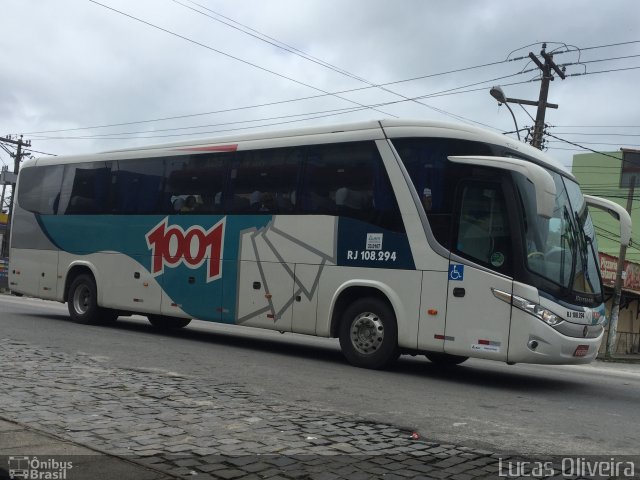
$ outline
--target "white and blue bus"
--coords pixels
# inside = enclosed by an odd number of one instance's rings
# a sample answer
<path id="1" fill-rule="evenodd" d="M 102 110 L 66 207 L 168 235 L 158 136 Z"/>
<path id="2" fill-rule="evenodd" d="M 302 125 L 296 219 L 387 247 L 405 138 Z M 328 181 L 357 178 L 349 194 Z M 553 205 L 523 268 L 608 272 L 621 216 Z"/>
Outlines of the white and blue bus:
<path id="1" fill-rule="evenodd" d="M 142 314 L 157 328 L 183 327 L 195 319 L 337 338 L 348 361 L 360 367 L 383 368 L 403 353 L 426 355 L 432 362 L 456 365 L 470 356 L 512 363 L 588 363 L 596 357 L 604 333 L 605 311 L 594 230 L 585 199 L 575 179 L 542 152 L 503 136 L 471 127 L 432 122 L 389 120 L 177 143 L 74 157 L 36 159 L 25 162 L 20 172 L 11 231 L 9 284 L 13 292 L 68 303 L 70 317 L 81 324 L 114 321 L 119 315 Z M 622 218 L 626 212 L 613 203 L 610 208 Z M 606 201 L 594 199 L 591 203 L 609 206 Z"/>

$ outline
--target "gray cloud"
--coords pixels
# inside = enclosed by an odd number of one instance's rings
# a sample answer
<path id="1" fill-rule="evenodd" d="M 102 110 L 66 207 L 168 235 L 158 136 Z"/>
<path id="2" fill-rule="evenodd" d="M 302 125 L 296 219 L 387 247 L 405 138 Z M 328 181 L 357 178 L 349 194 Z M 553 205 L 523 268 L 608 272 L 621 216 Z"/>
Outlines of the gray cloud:
<path id="1" fill-rule="evenodd" d="M 210 47 L 206 49 L 83 0 L 36 1 L 14 0 L 3 6 L 3 32 L 0 36 L 0 133 L 29 132 L 128 122 L 246 106 L 320 94 L 314 90 L 210 50 L 220 51 L 329 92 L 365 86 L 363 83 L 259 41 L 168 0 L 103 0 L 106 4 Z M 566 1 L 508 2 L 495 0 L 438 2 L 421 0 L 385 1 L 380 0 L 230 1 L 197 0 L 201 4 L 370 81 L 388 82 L 503 60 L 514 50 L 512 57 L 539 51 L 541 41 L 550 41 L 549 51 L 564 43 L 582 48 L 640 39 L 636 29 L 640 8 L 636 0 L 601 2 Z M 553 125 L 640 125 L 637 110 L 639 70 L 557 79 L 551 85 L 550 101 L 561 105 L 557 111 L 548 111 L 548 122 Z M 350 107 L 354 105 L 329 96 L 314 100 L 188 119 L 50 134 L 61 137 L 144 131 L 139 137 L 186 133 L 182 131 L 152 133 L 161 129 L 230 122 Z M 505 131 L 514 130 L 510 114 L 488 95 L 489 81 L 479 91 L 423 100 L 431 106 Z M 518 61 L 388 87 L 406 96 L 418 96 L 517 73 L 534 65 Z M 45 139 L 30 133 L 35 150 L 66 154 L 177 140 L 189 137 L 112 139 Z M 415 103 L 405 102 L 383 107 L 386 112 L 405 117 L 444 120 L 453 118 Z M 640 43 L 623 46 L 583 51 L 579 59 L 587 61 L 640 54 Z M 397 96 L 372 89 L 344 95 L 354 101 L 370 104 L 401 99 Z M 382 117 L 380 112 L 366 111 L 294 124 L 335 123 Z M 504 87 L 510 97 L 538 99 L 539 81 Z M 640 65 L 640 58 L 585 64 L 588 72 Z M 550 142 L 550 153 L 567 165 L 575 152 L 557 149 L 571 146 Z M 597 141 L 635 143 L 634 137 L 598 137 Z M 495 83 L 533 80 L 538 72 L 531 72 Z M 521 127 L 532 123 L 524 111 L 513 106 Z M 556 55 L 557 62 L 578 62 L 578 53 Z M 570 66 L 567 73 L 583 73 L 585 66 Z M 205 133 L 234 127 L 229 126 L 197 129 Z"/>

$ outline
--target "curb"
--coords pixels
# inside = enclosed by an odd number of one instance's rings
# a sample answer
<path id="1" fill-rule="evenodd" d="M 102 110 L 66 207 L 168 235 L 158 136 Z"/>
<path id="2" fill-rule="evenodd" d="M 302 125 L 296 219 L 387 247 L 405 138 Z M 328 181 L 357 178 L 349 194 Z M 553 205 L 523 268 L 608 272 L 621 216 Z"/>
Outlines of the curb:
<path id="1" fill-rule="evenodd" d="M 640 355 L 636 354 L 629 354 L 629 356 L 620 356 L 620 355 L 609 358 L 607 358 L 603 355 L 596 358 L 598 360 L 603 362 L 612 363 L 640 364 Z"/>

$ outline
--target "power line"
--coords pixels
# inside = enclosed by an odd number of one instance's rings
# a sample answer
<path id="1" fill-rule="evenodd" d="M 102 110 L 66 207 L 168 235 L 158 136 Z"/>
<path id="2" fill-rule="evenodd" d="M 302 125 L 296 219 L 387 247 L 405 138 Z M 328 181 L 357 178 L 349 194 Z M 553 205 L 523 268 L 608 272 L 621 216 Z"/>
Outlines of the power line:
<path id="1" fill-rule="evenodd" d="M 587 145 L 595 145 L 616 146 L 621 146 L 621 144 L 620 143 L 616 143 L 596 142 L 581 142 L 582 144 Z M 632 147 L 640 147 L 640 145 L 623 144 Z M 552 143 L 557 142 L 553 140 L 549 142 Z"/>
<path id="2" fill-rule="evenodd" d="M 212 20 L 220 23 L 241 32 L 254 38 L 288 52 L 331 70 L 340 74 L 345 75 L 351 78 L 368 83 L 373 86 L 375 85 L 356 75 L 310 55 L 296 48 L 286 44 L 272 37 L 266 35 L 252 28 L 242 24 L 207 7 L 196 2 L 189 0 L 189 2 L 201 8 L 227 20 L 241 26 L 242 28 L 198 10 L 177 0 L 173 0 L 174 3 L 198 13 Z"/>
<path id="3" fill-rule="evenodd" d="M 633 58 L 640 57 L 640 53 L 635 55 L 632 55 L 616 57 L 611 57 L 603 59 L 598 59 L 585 61 L 571 62 L 560 64 L 560 66 L 565 66 L 583 65 L 593 63 L 605 62 Z"/>
<path id="4" fill-rule="evenodd" d="M 34 135 L 48 133 L 58 133 L 74 131 L 124 126 L 190 118 L 237 111 L 267 107 L 321 98 L 335 94 L 340 94 L 356 92 L 370 89 L 375 87 L 359 87 L 325 94 L 302 97 L 278 101 L 235 107 L 213 111 L 164 117 L 159 118 L 126 122 L 51 130 L 27 132 L 21 132 L 25 135 Z M 427 98 L 473 92 L 485 89 L 480 88 L 456 92 L 456 90 L 460 90 L 468 87 L 498 81 L 528 72 L 519 72 L 517 73 L 499 77 L 441 91 L 414 98 Z M 472 69 L 476 69 L 492 65 L 493 63 L 484 64 L 415 77 L 380 84 L 379 86 L 385 86 L 403 83 L 460 72 Z M 502 86 L 509 86 L 529 83 L 537 80 L 529 80 L 525 81 L 505 84 Z M 389 102 L 390 104 L 403 102 Z"/>
<path id="5" fill-rule="evenodd" d="M 13 152 L 9 150 L 9 148 L 2 143 L 0 141 L 0 148 L 1 148 L 11 157 L 13 157 L 14 153 Z"/>
<path id="6" fill-rule="evenodd" d="M 347 109 L 339 109 L 340 111 L 306 118 L 238 128 L 218 130 L 202 132 L 193 132 L 185 134 L 159 135 L 155 135 L 132 137 L 123 137 L 111 136 L 116 134 L 110 134 L 78 136 L 57 136 L 31 135 L 35 138 L 51 140 L 56 139 L 77 139 L 81 140 L 92 139 L 119 140 L 126 140 L 134 138 L 161 138 L 231 132 L 233 131 L 274 126 L 328 117 L 365 110 L 369 106 L 363 106 L 362 108 L 354 107 Z M 484 90 L 485 87 L 451 92 L 463 86 L 413 98 L 416 99 L 431 98 L 441 96 L 473 92 L 480 90 Z M 412 99 L 385 102 L 372 105 L 374 107 L 393 105 L 409 101 Z M 216 124 L 220 126 L 258 121 L 260 120 L 245 120 L 247 121 L 227 122 Z M 315 113 L 283 115 L 282 117 L 287 118 L 298 117 L 304 115 L 315 115 Z M 533 80 L 515 82 L 504 84 L 507 86 L 528 83 Z M 491 82 L 492 80 L 480 82 L 473 84 L 484 83 Z M 178 127 L 177 129 L 181 129 L 186 127 Z M 165 129 L 167 131 L 176 129 Z M 135 132 L 125 134 L 135 134 Z"/>
<path id="7" fill-rule="evenodd" d="M 233 28 L 243 33 L 312 62 L 325 67 L 333 71 L 364 83 L 373 88 L 378 88 L 384 91 L 426 107 L 437 112 L 457 119 L 462 121 L 474 123 L 486 126 L 486 125 L 459 115 L 434 107 L 418 100 L 412 99 L 402 94 L 384 87 L 384 86 L 370 81 L 362 77 L 356 75 L 348 71 L 334 66 L 334 65 L 311 56 L 300 50 L 285 44 L 274 38 L 265 35 L 257 30 L 247 27 L 228 17 L 223 17 L 251 31 L 247 31 L 205 13 L 199 10 L 189 6 L 177 0 L 172 0 L 176 3 L 184 7 L 201 14 L 208 18 Z M 198 6 L 216 15 L 221 16 L 220 14 L 192 0 L 188 0 L 193 4 Z M 500 62 L 494 62 L 488 65 L 494 65 L 512 61 L 508 59 Z M 257 33 L 257 35 L 251 32 Z"/>
<path id="8" fill-rule="evenodd" d="M 514 61 L 520 59 L 507 59 L 507 60 L 485 63 L 485 64 L 462 68 L 449 71 L 382 84 L 375 84 L 350 73 L 342 69 L 337 69 L 342 73 L 371 85 L 367 88 L 381 88 L 388 92 L 399 96 L 409 101 L 413 101 L 443 114 L 452 116 L 458 119 L 482 125 L 490 128 L 494 128 L 487 125 L 431 106 L 418 101 L 416 98 L 410 98 L 382 87 L 388 85 L 412 81 L 450 73 L 459 72 Z M 132 122 L 125 122 L 117 124 L 103 125 L 70 129 L 54 130 L 31 132 L 28 134 L 45 133 L 51 133 L 84 129 L 102 128 L 160 121 L 214 113 L 221 113 L 222 111 L 195 114 L 161 118 L 162 119 L 147 120 Z M 93 3 L 165 32 L 176 36 L 180 38 L 231 57 L 232 58 L 243 62 L 243 60 L 212 48 L 183 36 L 162 28 L 138 18 L 102 4 L 94 0 L 88 0 Z M 340 94 L 364 89 L 352 89 L 339 92 L 326 92 L 322 95 L 292 100 L 288 100 L 283 102 L 304 100 L 312 98 L 318 98 L 327 95 L 336 96 Z M 307 57 L 315 58 L 299 50 L 282 43 L 255 30 L 243 25 L 243 27 L 247 28 L 255 32 L 287 47 L 287 51 L 299 52 Z M 192 3 L 223 17 L 240 25 L 242 24 L 209 9 L 190 0 Z M 204 15 L 217 21 L 221 21 L 179 2 L 174 0 L 174 2 Z M 264 39 L 239 29 L 239 30 L 263 41 Z M 319 60 L 323 65 L 333 67 L 331 64 Z M 272 102 L 261 106 L 277 104 L 282 102 Z M 226 22 L 221 22 L 233 28 L 238 28 Z M 302 84 L 311 88 L 316 88 L 306 84 Z M 356 102 L 352 102 L 360 106 L 365 106 Z M 337 97 L 344 100 L 351 101 L 341 97 Z M 251 62 L 244 62 L 254 66 Z M 267 42 L 276 46 L 273 42 Z M 295 81 L 286 76 L 285 78 Z M 270 73 L 276 73 L 269 70 Z"/>
<path id="9" fill-rule="evenodd" d="M 588 72 L 569 74 L 565 75 L 568 77 L 572 77 L 590 75 L 596 74 L 609 73 L 623 71 L 627 71 L 631 70 L 640 69 L 640 66 L 636 66 L 632 67 L 628 67 L 616 69 L 602 70 L 600 71 Z M 94 0 L 90 0 L 88 1 L 92 1 Z"/>
<path id="10" fill-rule="evenodd" d="M 596 133 L 574 132 L 554 132 L 558 135 L 569 135 L 576 136 L 574 135 L 583 136 L 596 136 L 625 137 L 640 137 L 640 134 L 630 134 L 608 133 Z"/>
<path id="11" fill-rule="evenodd" d="M 34 150 L 30 149 L 26 149 L 25 152 L 28 153 L 37 153 L 45 155 L 54 156 L 59 156 L 56 154 L 50 153 Z"/>
<path id="12" fill-rule="evenodd" d="M 36 135 L 44 133 L 56 133 L 69 132 L 81 130 L 91 130 L 101 128 L 122 127 L 124 126 L 151 123 L 212 115 L 220 113 L 226 113 L 257 108 L 261 108 L 316 99 L 336 94 L 350 93 L 370 89 L 374 87 L 360 87 L 319 95 L 313 95 L 309 96 L 277 101 L 210 111 L 150 119 L 90 126 L 59 129 L 55 130 L 42 130 L 31 132 L 21 132 L 25 135 Z M 416 98 L 427 98 L 473 92 L 483 90 L 485 87 L 474 89 L 455 92 L 468 87 L 501 80 L 521 74 L 522 72 L 486 80 L 425 95 Z M 480 68 L 482 65 L 426 75 L 418 77 L 381 84 L 381 86 L 391 85 L 462 71 L 471 68 Z M 507 83 L 503 86 L 520 85 L 524 83 L 529 83 L 536 80 L 527 80 L 522 82 Z M 390 104 L 403 102 L 388 102 Z"/>
<path id="13" fill-rule="evenodd" d="M 617 165 L 619 166 L 601 165 L 603 166 L 595 165 L 574 165 L 573 168 L 576 169 L 588 169 L 592 168 L 597 169 L 598 173 L 612 173 L 614 174 L 620 171 L 620 164 Z M 602 170 L 611 170 L 614 172 L 602 172 Z M 583 173 L 587 173 L 589 172 L 585 172 Z"/>
<path id="14" fill-rule="evenodd" d="M 595 150 L 576 143 L 572 142 L 549 133 L 546 133 L 546 135 L 561 141 L 562 142 L 578 147 L 583 150 L 586 150 L 597 154 L 616 159 L 616 160 L 621 161 L 621 158 L 608 154 L 607 153 L 599 152 Z"/>
<path id="15" fill-rule="evenodd" d="M 594 225 L 597 232 L 599 236 L 601 236 L 606 239 L 613 241 L 617 243 L 619 242 L 619 234 L 615 233 L 596 225 Z M 634 249 L 640 252 L 640 248 L 635 246 L 638 241 L 632 238 L 632 242 L 629 247 Z"/>
<path id="16" fill-rule="evenodd" d="M 550 125 L 550 127 L 555 128 L 640 128 L 640 125 Z"/>
<path id="17" fill-rule="evenodd" d="M 335 115 L 350 113 L 360 111 L 367 109 L 366 107 L 348 107 L 348 108 L 324 110 L 322 111 L 302 113 L 252 119 L 191 126 L 160 129 L 142 131 L 122 132 L 88 135 L 80 137 L 66 137 L 66 138 L 89 139 L 99 139 L 112 137 L 120 135 L 133 135 L 149 133 L 153 133 L 174 131 L 223 126 L 252 123 L 262 121 L 268 121 L 286 119 L 305 116 L 325 114 L 329 113 Z M 200 134 L 208 132 L 190 132 L 192 133 L 170 135 L 165 136 L 180 136 Z M 59 137 L 38 137 L 41 138 L 61 138 Z M 308 119 L 299 119 L 303 121 Z M 137 139 L 142 137 L 133 137 Z M 162 134 L 157 137 L 162 137 Z"/>
<path id="18" fill-rule="evenodd" d="M 632 40 L 634 41 L 629 41 L 609 44 L 593 46 L 589 47 L 578 48 L 576 47 L 572 50 L 566 49 L 568 50 L 554 52 L 554 55 L 569 53 L 574 53 L 578 51 L 584 51 L 612 47 L 640 43 L 640 40 Z M 553 43 L 555 42 L 550 42 Z"/>
<path id="19" fill-rule="evenodd" d="M 180 34 L 154 24 L 101 3 L 95 0 L 87 0 L 90 2 L 131 19 L 193 44 L 248 65 L 260 70 L 314 90 L 327 94 L 348 102 L 361 106 L 363 105 L 357 102 L 326 91 L 322 89 L 267 68 L 261 66 L 252 62 L 242 59 L 236 56 L 210 46 L 202 43 Z M 391 116 L 396 117 L 396 116 L 380 110 L 375 110 L 380 113 Z"/>

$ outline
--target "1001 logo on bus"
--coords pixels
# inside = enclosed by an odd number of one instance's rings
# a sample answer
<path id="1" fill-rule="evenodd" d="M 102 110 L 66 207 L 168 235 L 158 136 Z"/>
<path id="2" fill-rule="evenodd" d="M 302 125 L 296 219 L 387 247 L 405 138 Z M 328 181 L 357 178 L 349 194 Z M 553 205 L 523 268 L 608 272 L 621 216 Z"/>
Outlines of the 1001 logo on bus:
<path id="1" fill-rule="evenodd" d="M 182 264 L 192 269 L 197 269 L 207 262 L 207 282 L 213 281 L 221 277 L 222 271 L 221 264 L 225 223 L 226 217 L 207 230 L 200 226 L 193 226 L 186 230 L 177 225 L 168 225 L 168 217 L 166 217 L 146 235 L 147 246 L 152 252 L 152 266 L 151 273 L 155 276 L 162 274 L 165 266 L 172 268 Z"/>

